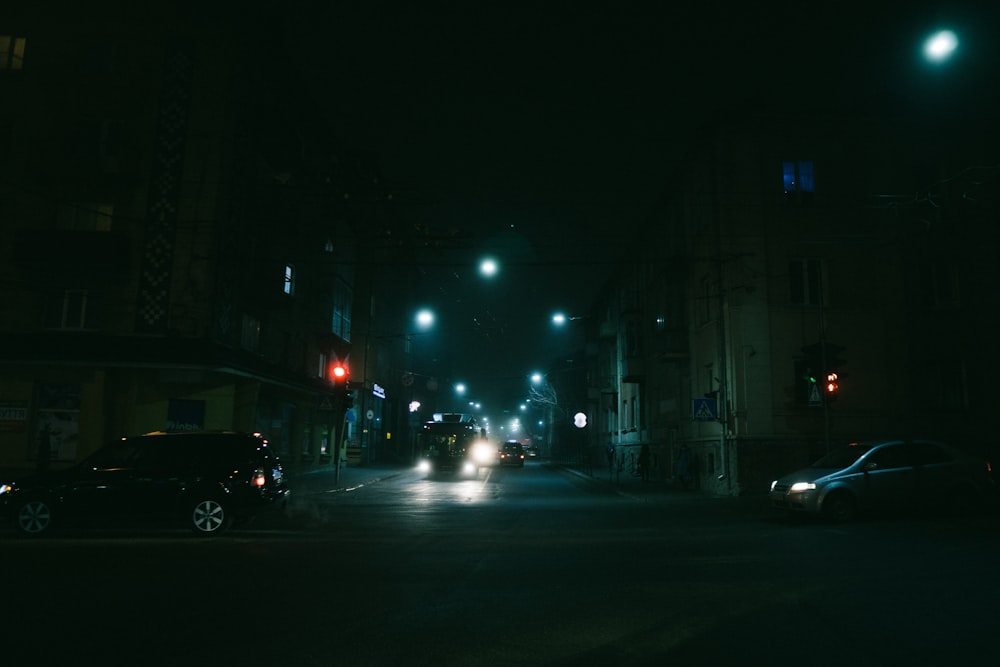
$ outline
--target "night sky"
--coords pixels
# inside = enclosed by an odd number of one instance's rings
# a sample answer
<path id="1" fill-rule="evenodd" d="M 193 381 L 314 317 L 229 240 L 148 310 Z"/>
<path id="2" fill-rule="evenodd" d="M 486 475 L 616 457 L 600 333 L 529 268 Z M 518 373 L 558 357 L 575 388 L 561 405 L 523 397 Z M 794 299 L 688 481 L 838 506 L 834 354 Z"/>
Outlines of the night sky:
<path id="1" fill-rule="evenodd" d="M 522 373 L 566 353 L 566 342 L 554 338 L 547 318 L 556 309 L 585 312 L 606 275 L 628 253 L 634 230 L 647 223 L 653 204 L 698 128 L 715 118 L 763 108 L 797 111 L 861 110 L 923 119 L 943 133 L 989 118 L 997 108 L 998 3 L 911 3 L 631 3 L 625 2 L 445 3 L 303 2 L 291 24 L 292 49 L 345 144 L 375 153 L 401 214 L 416 225 L 465 238 L 466 256 L 454 266 L 427 268 L 428 303 L 438 309 L 440 326 L 453 332 L 479 331 L 472 360 L 453 354 L 442 365 L 456 373 L 473 364 L 467 379 Z M 950 27 L 963 37 L 958 57 L 946 67 L 930 68 L 919 61 L 921 37 L 940 26 Z M 475 274 L 475 261 L 484 253 L 500 260 L 502 272 L 489 284 Z"/>

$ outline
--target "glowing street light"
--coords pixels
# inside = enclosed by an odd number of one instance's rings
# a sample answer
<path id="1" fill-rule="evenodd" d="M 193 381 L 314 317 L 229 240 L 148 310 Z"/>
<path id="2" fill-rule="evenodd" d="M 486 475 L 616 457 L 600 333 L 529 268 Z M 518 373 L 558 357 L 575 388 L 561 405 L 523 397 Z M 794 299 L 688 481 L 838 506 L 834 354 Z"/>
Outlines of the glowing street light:
<path id="1" fill-rule="evenodd" d="M 497 274 L 499 270 L 499 265 L 495 259 L 491 258 L 484 258 L 480 263 L 479 268 L 480 272 L 484 277 L 491 278 Z"/>
<path id="2" fill-rule="evenodd" d="M 958 49 L 959 41 L 957 35 L 951 30 L 944 29 L 938 31 L 930 36 L 924 43 L 923 51 L 925 59 L 934 64 L 939 64 L 949 60 L 954 53 Z"/>
<path id="3" fill-rule="evenodd" d="M 416 323 L 419 329 L 426 330 L 433 326 L 435 320 L 434 313 L 427 309 L 421 309 L 416 316 Z"/>

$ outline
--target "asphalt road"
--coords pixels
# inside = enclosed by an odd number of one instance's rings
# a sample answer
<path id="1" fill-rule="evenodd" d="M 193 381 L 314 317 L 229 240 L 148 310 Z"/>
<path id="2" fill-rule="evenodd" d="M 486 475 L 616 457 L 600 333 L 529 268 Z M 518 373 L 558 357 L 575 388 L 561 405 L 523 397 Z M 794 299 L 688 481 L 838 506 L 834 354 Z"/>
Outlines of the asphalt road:
<path id="1" fill-rule="evenodd" d="M 35 541 L 0 533 L 4 570 L 2 617 L 5 663 L 28 665 L 98 664 L 107 665 L 581 665 L 948 664 L 995 660 L 1000 533 L 995 517 L 882 517 L 841 526 L 775 516 L 762 502 L 712 498 L 685 493 L 627 494 L 538 463 L 523 468 L 485 470 L 477 480 L 425 479 L 410 471 L 350 491 L 301 495 L 285 515 L 265 517 L 248 527 L 205 541 L 171 529 L 121 529 L 70 533 Z"/>

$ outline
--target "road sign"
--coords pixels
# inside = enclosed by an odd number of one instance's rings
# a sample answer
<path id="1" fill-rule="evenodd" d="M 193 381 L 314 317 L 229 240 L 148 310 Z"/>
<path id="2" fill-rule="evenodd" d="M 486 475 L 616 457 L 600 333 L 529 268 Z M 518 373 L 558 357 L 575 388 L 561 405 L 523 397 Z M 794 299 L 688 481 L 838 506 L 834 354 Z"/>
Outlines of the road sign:
<path id="1" fill-rule="evenodd" d="M 692 419 L 695 421 L 714 421 L 718 419 L 717 402 L 715 398 L 696 398 L 692 400 Z"/>
<path id="2" fill-rule="evenodd" d="M 810 389 L 809 400 L 809 406 L 822 406 L 822 401 L 818 387 L 816 384 L 812 384 Z"/>

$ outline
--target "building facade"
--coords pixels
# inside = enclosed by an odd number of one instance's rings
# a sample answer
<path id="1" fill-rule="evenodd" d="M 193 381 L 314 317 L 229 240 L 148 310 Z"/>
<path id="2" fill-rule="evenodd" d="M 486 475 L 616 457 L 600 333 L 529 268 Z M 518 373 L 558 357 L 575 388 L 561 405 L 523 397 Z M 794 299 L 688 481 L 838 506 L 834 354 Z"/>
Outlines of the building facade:
<path id="1" fill-rule="evenodd" d="M 835 444 L 871 437 L 924 435 L 988 454 L 995 446 L 989 434 L 997 391 L 992 381 L 997 363 L 984 356 L 992 329 L 987 319 L 996 306 L 997 265 L 989 257 L 997 246 L 996 168 L 984 167 L 984 143 L 958 144 L 945 153 L 931 150 L 904 126 L 844 117 L 797 120 L 762 117 L 718 124 L 703 136 L 665 192 L 639 246 L 623 264 L 594 311 L 598 326 L 589 382 L 595 402 L 590 446 L 594 460 L 614 446 L 616 470 L 633 475 L 639 446 L 649 444 L 654 454 L 654 474 L 684 487 L 720 494 L 762 493 L 775 476 L 810 463 Z"/>
<path id="2" fill-rule="evenodd" d="M 272 16 L 243 13 L 237 26 L 224 15 L 182 3 L 152 7 L 105 3 L 48 14 L 29 7 L 0 11 L 0 43 L 6 50 L 0 65 L 0 152 L 0 225 L 4 241 L 0 246 L 0 467 L 17 469 L 69 465 L 113 437 L 149 431 L 204 428 L 261 431 L 289 461 L 319 464 L 330 460 L 335 442 L 360 439 L 355 422 L 345 417 L 345 386 L 336 386 L 330 368 L 349 361 L 357 273 L 354 233 L 371 213 L 352 205 L 351 196 L 370 186 L 370 165 L 334 145 L 330 129 L 297 83 L 295 71 L 272 42 L 268 58 L 260 58 L 261 44 L 281 31 Z"/>

